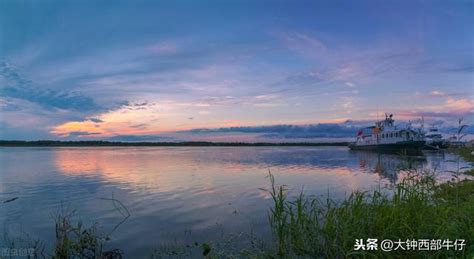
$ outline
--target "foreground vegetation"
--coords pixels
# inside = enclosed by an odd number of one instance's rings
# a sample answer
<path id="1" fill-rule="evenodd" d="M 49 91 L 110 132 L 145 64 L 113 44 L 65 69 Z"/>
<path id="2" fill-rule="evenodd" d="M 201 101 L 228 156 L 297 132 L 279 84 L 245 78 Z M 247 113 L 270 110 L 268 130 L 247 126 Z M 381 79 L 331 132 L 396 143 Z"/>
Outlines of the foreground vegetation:
<path id="1" fill-rule="evenodd" d="M 470 147 L 463 147 L 456 150 L 454 151 L 458 153 L 459 157 L 460 156 L 466 161 L 472 163 L 474 163 L 474 158 L 473 151 L 474 153 L 474 148 Z M 472 167 L 464 171 L 463 173 L 467 175 L 474 176 L 474 169 Z"/>
<path id="2" fill-rule="evenodd" d="M 433 256 L 445 258 L 455 256 L 474 256 L 474 246 L 472 242 L 474 238 L 474 181 L 467 180 L 436 185 L 433 175 L 409 175 L 398 184 L 392 193 L 384 193 L 380 191 L 366 192 L 355 192 L 346 199 L 339 203 L 330 199 L 307 198 L 302 194 L 293 201 L 288 200 L 285 188 L 281 186 L 275 186 L 273 177 L 271 175 L 272 185 L 271 193 L 274 203 L 269 218 L 272 229 L 276 237 L 276 254 L 283 257 L 293 257 L 340 258 L 357 255 L 364 256 L 376 256 L 382 258 L 389 256 L 402 258 L 409 257 L 424 257 Z M 354 251 L 355 240 L 369 238 L 381 240 L 388 239 L 395 241 L 402 240 L 437 239 L 446 240 L 466 239 L 467 244 L 463 251 L 456 251 L 443 249 L 438 251 L 400 250 L 385 252 L 380 249 L 376 251 Z"/>
<path id="3" fill-rule="evenodd" d="M 474 148 L 466 147 L 462 147 L 454 151 L 456 152 L 465 160 L 469 162 L 474 162 L 474 155 L 472 153 L 474 150 Z"/>
<path id="4" fill-rule="evenodd" d="M 307 197 L 302 193 L 292 201 L 288 198 L 285 186 L 276 186 L 274 177 L 270 174 L 271 186 L 270 192 L 274 203 L 269 215 L 269 222 L 275 237 L 276 255 L 282 257 L 344 258 L 350 256 L 376 257 L 381 258 L 391 257 L 398 258 L 417 257 L 421 258 L 432 257 L 444 258 L 451 257 L 459 257 L 474 258 L 474 181 L 468 179 L 460 180 L 460 172 L 453 172 L 452 182 L 437 184 L 434 172 L 418 172 L 410 169 L 407 175 L 396 185 L 392 192 L 377 190 L 369 192 L 354 192 L 344 200 L 339 202 L 329 198 L 325 199 Z M 441 249 L 437 251 L 421 251 L 417 249 L 404 250 L 400 249 L 385 252 L 380 249 L 372 251 L 354 249 L 356 239 L 370 239 L 399 241 L 429 239 L 453 240 L 466 239 L 466 245 L 463 251 Z M 472 148 L 463 148 L 457 151 L 466 161 L 473 162 Z M 472 169 L 463 172 L 467 174 L 472 173 Z"/>

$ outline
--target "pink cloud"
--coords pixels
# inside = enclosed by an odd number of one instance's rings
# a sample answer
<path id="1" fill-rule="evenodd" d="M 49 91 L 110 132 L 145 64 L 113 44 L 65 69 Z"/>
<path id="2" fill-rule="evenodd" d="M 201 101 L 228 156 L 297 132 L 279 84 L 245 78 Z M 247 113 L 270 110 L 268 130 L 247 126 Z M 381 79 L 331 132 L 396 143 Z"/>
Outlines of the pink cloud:
<path id="1" fill-rule="evenodd" d="M 430 92 L 429 96 L 430 94 L 430 96 L 441 97 L 446 96 L 446 93 L 439 91 L 435 90 L 435 91 Z"/>
<path id="2" fill-rule="evenodd" d="M 173 43 L 169 42 L 160 42 L 146 48 L 152 53 L 158 55 L 169 55 L 176 54 L 178 51 L 177 45 Z"/>
<path id="3" fill-rule="evenodd" d="M 456 99 L 451 97 L 448 97 L 446 101 L 442 107 L 450 111 L 450 112 L 461 113 L 474 113 L 474 101 L 470 99 L 466 99 L 464 98 L 460 99 Z"/>

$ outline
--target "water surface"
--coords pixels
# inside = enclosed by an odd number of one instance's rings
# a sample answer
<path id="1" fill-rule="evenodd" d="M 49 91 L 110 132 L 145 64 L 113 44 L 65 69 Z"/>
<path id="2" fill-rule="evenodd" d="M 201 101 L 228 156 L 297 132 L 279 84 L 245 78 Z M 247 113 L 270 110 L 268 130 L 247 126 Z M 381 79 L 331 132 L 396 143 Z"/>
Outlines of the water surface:
<path id="1" fill-rule="evenodd" d="M 335 198 L 342 198 L 355 190 L 369 190 L 378 186 L 389 186 L 400 179 L 397 168 L 408 166 L 419 169 L 451 170 L 464 165 L 445 161 L 458 159 L 452 154 L 441 152 L 426 152 L 421 156 L 406 158 L 397 155 L 350 151 L 345 147 L 83 147 L 23 148 L 0 148 L 0 202 L 16 196 L 20 198 L 12 202 L 0 204 L 0 221 L 3 232 L 14 238 L 26 234 L 33 238 L 39 238 L 50 245 L 54 239 L 54 215 L 61 211 L 75 211 L 75 219 L 88 223 L 97 222 L 102 232 L 109 232 L 123 217 L 111 201 L 102 199 L 114 197 L 122 202 L 131 213 L 130 218 L 113 233 L 109 246 L 123 249 L 126 255 L 147 257 L 161 244 L 176 242 L 184 244 L 195 241 L 217 240 L 225 233 L 253 232 L 264 239 L 270 236 L 267 221 L 267 212 L 271 203 L 269 195 L 260 188 L 269 188 L 268 174 L 269 170 L 275 175 L 277 183 L 287 185 L 293 195 L 304 189 L 308 195 L 329 195 Z M 441 173 L 440 178 L 449 179 L 449 174 Z"/>

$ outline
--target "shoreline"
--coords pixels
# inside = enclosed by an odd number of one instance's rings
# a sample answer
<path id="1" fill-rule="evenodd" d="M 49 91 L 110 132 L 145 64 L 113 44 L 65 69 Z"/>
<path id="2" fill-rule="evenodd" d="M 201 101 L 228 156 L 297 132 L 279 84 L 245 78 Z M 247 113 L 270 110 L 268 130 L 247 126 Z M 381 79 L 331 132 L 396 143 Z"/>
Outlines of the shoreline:
<path id="1" fill-rule="evenodd" d="M 237 147 L 241 146 L 245 147 L 246 146 L 252 147 L 253 146 L 323 146 L 347 146 L 349 142 L 326 142 L 328 143 L 320 142 L 316 143 L 306 142 L 273 143 L 263 142 L 246 143 L 244 142 L 210 142 L 198 141 L 176 142 L 123 142 L 101 141 L 56 141 L 50 140 L 28 141 L 6 140 L 0 140 L 0 147 L 85 147 L 106 147 L 110 146 L 129 147 L 149 146 L 152 147 L 186 147 L 195 146 L 199 147 L 216 146 L 233 146 Z"/>

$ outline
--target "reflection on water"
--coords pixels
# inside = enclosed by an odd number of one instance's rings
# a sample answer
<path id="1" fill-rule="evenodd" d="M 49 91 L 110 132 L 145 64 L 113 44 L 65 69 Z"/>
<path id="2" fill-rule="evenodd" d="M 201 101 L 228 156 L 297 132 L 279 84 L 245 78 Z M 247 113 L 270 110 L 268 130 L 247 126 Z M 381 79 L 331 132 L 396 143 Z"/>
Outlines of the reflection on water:
<path id="1" fill-rule="evenodd" d="M 399 172 L 412 169 L 421 170 L 426 169 L 427 162 L 425 154 L 421 154 L 416 156 L 408 156 L 393 154 L 383 154 L 375 152 L 363 151 L 355 151 L 357 157 L 358 157 L 360 169 L 365 172 L 371 172 L 375 173 L 388 180 L 392 183 L 396 183 L 398 179 Z"/>
<path id="2" fill-rule="evenodd" d="M 77 217 L 87 222 L 97 221 L 106 232 L 122 219 L 111 203 L 100 198 L 113 196 L 125 204 L 132 214 L 129 220 L 115 232 L 110 245 L 123 248 L 126 253 L 146 257 L 159 244 L 173 241 L 188 242 L 218 239 L 222 231 L 229 233 L 251 230 L 263 237 L 270 236 L 265 217 L 270 204 L 269 196 L 258 188 L 267 188 L 269 183 L 266 177 L 269 169 L 275 175 L 277 183 L 287 185 L 293 195 L 303 189 L 311 195 L 330 195 L 339 199 L 358 189 L 367 190 L 380 185 L 390 185 L 399 180 L 398 168 L 435 169 L 439 171 L 451 169 L 456 165 L 444 162 L 455 157 L 446 153 L 432 152 L 419 156 L 403 157 L 399 155 L 349 151 L 346 147 L 143 147 L 100 147 L 92 148 L 83 147 L 79 148 L 0 148 L 0 201 L 13 197 L 20 197 L 16 201 L 0 206 L 0 226 L 12 236 L 24 232 L 48 242 L 54 239 L 54 222 L 51 217 L 62 205 L 77 210 Z"/>

